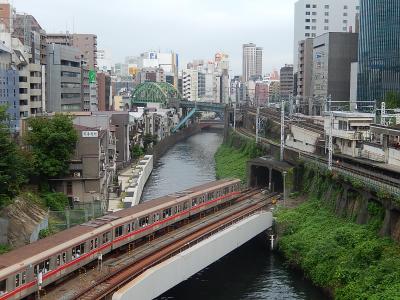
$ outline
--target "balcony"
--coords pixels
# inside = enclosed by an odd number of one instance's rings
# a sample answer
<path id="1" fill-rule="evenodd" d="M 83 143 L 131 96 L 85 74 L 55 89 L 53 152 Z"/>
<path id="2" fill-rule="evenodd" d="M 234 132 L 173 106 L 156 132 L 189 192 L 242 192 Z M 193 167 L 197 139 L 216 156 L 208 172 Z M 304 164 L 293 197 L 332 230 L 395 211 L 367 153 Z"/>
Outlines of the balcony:
<path id="1" fill-rule="evenodd" d="M 362 140 L 362 136 L 363 136 L 362 132 L 354 131 L 348 131 L 336 129 L 332 129 L 332 136 L 334 137 L 341 138 L 347 140 Z M 329 128 L 327 131 L 328 135 L 329 133 Z"/>

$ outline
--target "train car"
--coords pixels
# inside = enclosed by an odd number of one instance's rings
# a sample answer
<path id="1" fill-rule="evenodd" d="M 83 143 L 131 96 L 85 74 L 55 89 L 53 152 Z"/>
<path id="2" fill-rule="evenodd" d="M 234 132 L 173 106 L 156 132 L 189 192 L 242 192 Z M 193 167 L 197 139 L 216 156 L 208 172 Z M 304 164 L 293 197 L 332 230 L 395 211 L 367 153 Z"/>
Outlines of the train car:
<path id="1" fill-rule="evenodd" d="M 7 299 L 20 299 L 37 292 L 38 288 L 43 288 L 85 265 L 96 260 L 100 254 L 104 255 L 122 246 L 154 233 L 159 230 L 225 202 L 231 200 L 240 194 L 240 180 L 232 180 L 226 179 L 198 186 L 185 191 L 166 196 L 140 204 L 134 207 L 103 216 L 83 224 L 58 233 L 0 256 L 0 300 Z"/>

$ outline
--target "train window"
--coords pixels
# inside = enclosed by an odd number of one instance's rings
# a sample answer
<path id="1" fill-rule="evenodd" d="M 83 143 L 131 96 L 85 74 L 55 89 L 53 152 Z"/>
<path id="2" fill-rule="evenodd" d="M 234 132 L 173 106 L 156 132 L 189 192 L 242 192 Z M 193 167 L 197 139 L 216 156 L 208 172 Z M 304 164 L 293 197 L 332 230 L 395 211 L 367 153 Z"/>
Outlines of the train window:
<path id="1" fill-rule="evenodd" d="M 225 195 L 229 193 L 229 187 L 225 187 L 223 191 L 224 196 Z"/>
<path id="2" fill-rule="evenodd" d="M 98 247 L 98 238 L 96 238 L 90 241 L 90 250 L 92 250 Z"/>
<path id="3" fill-rule="evenodd" d="M 83 243 L 79 245 L 72 248 L 72 258 L 74 259 L 79 258 L 84 252 L 85 254 L 85 244 Z"/>
<path id="4" fill-rule="evenodd" d="M 24 271 L 15 275 L 15 287 L 20 287 L 18 286 L 22 285 L 26 283 L 26 272 Z"/>
<path id="5" fill-rule="evenodd" d="M 5 292 L 6 294 L 7 279 L 3 279 L 5 280 L 0 280 L 0 295 L 4 294 Z"/>
<path id="6" fill-rule="evenodd" d="M 149 223 L 149 216 L 145 216 L 147 217 L 140 218 L 139 221 L 139 225 L 140 227 L 144 227 L 148 225 Z"/>
<path id="7" fill-rule="evenodd" d="M 192 207 L 197 205 L 197 199 L 195 198 L 193 199 L 192 200 Z"/>
<path id="8" fill-rule="evenodd" d="M 103 234 L 102 237 L 102 243 L 104 244 L 108 242 L 109 240 L 110 232 L 107 232 Z"/>
<path id="9" fill-rule="evenodd" d="M 156 222 L 160 220 L 160 214 L 159 213 L 155 213 L 153 217 L 154 222 Z"/>
<path id="10" fill-rule="evenodd" d="M 34 274 L 37 276 L 39 272 L 42 272 L 43 274 L 47 273 L 50 269 L 50 260 L 46 260 L 34 266 Z"/>
<path id="11" fill-rule="evenodd" d="M 20 274 L 16 274 L 15 277 L 15 287 L 19 287 L 21 285 L 20 278 Z"/>
<path id="12" fill-rule="evenodd" d="M 184 202 L 183 206 L 183 210 L 187 210 L 189 206 L 188 201 L 187 201 L 185 202 Z"/>
<path id="13" fill-rule="evenodd" d="M 171 208 L 166 208 L 168 209 L 164 209 L 163 212 L 163 218 L 169 218 L 167 217 L 171 216 L 171 212 L 172 212 Z"/>
<path id="14" fill-rule="evenodd" d="M 66 263 L 66 252 L 63 253 L 58 255 L 57 254 L 56 265 L 58 266 L 62 265 Z"/>
<path id="15" fill-rule="evenodd" d="M 214 197 L 213 193 L 211 192 L 209 193 L 208 194 L 208 201 L 212 200 Z"/>
<path id="16" fill-rule="evenodd" d="M 131 230 L 131 224 L 130 223 L 126 225 L 127 229 L 126 228 L 128 234 Z"/>
<path id="17" fill-rule="evenodd" d="M 95 238 L 94 243 L 94 248 L 97 248 L 98 246 L 98 238 Z"/>
<path id="18" fill-rule="evenodd" d="M 132 222 L 131 228 L 132 228 L 133 231 L 135 227 L 135 222 Z"/>
<path id="19" fill-rule="evenodd" d="M 181 211 L 181 207 L 178 205 L 176 206 L 175 206 L 174 210 L 174 214 L 176 214 L 180 212 Z"/>
<path id="20" fill-rule="evenodd" d="M 115 237 L 117 237 L 122 236 L 123 232 L 123 226 L 118 226 L 120 227 L 116 227 L 115 230 Z"/>

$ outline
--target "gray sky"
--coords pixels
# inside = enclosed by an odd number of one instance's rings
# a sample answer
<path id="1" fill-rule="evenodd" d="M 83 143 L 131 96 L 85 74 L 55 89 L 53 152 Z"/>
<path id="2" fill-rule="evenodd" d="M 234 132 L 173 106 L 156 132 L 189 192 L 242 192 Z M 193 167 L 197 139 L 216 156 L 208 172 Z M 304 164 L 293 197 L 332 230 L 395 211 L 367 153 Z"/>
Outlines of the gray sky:
<path id="1" fill-rule="evenodd" d="M 179 54 L 181 68 L 189 61 L 193 59 L 212 59 L 215 53 L 221 51 L 230 55 L 232 74 L 241 74 L 241 47 L 243 43 L 252 42 L 264 48 L 264 73 L 269 72 L 274 68 L 280 68 L 283 64 L 292 62 L 294 0 L 139 0 L 12 0 L 18 12 L 25 12 L 33 15 L 47 32 L 75 31 L 77 33 L 97 33 L 99 50 L 103 48 L 111 51 L 114 63 L 123 61 L 125 56 L 132 55 L 137 55 L 148 50 L 174 51 Z"/>

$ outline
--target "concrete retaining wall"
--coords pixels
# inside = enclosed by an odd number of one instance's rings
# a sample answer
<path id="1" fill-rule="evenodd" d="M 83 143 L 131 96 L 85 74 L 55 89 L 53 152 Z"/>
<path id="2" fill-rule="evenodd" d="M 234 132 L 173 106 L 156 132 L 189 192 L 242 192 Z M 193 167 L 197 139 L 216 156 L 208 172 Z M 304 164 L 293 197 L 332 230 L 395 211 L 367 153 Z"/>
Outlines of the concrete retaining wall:
<path id="1" fill-rule="evenodd" d="M 155 146 L 154 145 L 152 153 L 154 157 L 154 162 L 155 162 L 171 147 L 177 143 L 195 134 L 200 132 L 201 130 L 200 126 L 196 123 L 197 124 L 192 124 L 190 127 L 182 129 L 182 130 L 170 136 L 169 136 L 161 141 Z"/>
<path id="2" fill-rule="evenodd" d="M 193 275 L 266 230 L 272 226 L 272 213 L 268 212 L 264 212 L 259 214 L 252 216 L 211 237 L 205 240 L 176 256 L 150 269 L 115 293 L 112 299 L 117 300 L 141 299 L 142 300 L 153 299 Z"/>

